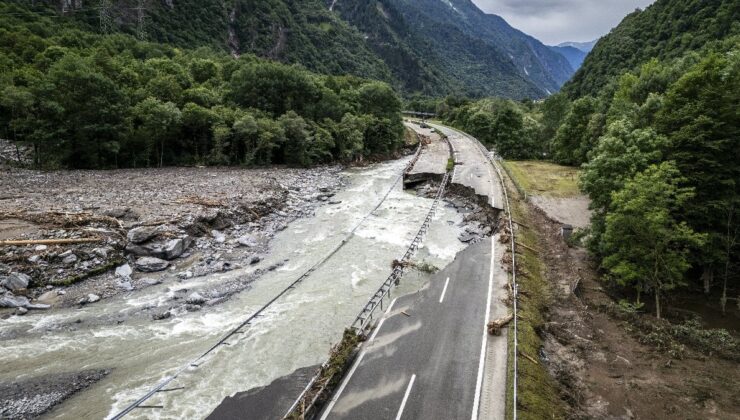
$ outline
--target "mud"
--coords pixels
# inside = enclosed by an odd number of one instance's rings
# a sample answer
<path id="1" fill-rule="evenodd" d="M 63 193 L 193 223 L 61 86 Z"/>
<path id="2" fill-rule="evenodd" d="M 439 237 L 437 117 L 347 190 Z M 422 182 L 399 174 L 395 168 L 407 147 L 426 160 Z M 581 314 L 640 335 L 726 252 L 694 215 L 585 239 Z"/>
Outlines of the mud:
<path id="1" fill-rule="evenodd" d="M 654 346 L 641 343 L 630 331 L 634 327 L 600 308 L 608 307 L 613 301 L 603 288 L 594 265 L 584 249 L 567 247 L 560 234 L 560 222 L 553 220 L 539 208 L 534 207 L 530 213 L 540 237 L 547 277 L 554 285 L 554 303 L 550 308 L 546 328 L 543 332 L 545 344 L 540 355 L 552 375 L 561 385 L 562 397 L 570 407 L 569 417 L 575 419 L 658 419 L 669 418 L 692 419 L 721 419 L 736 418 L 740 410 L 736 392 L 740 387 L 740 370 L 737 363 L 689 349 L 679 358 Z M 652 322 L 649 315 L 640 315 L 644 322 Z"/>

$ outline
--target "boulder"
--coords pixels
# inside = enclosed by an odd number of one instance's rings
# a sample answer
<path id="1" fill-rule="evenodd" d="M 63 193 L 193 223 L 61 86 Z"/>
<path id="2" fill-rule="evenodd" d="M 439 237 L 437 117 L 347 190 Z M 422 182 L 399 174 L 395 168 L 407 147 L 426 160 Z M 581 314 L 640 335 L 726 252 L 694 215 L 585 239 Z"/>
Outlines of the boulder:
<path id="1" fill-rule="evenodd" d="M 7 292 L 0 296 L 0 307 L 9 308 L 16 308 L 25 307 L 30 304 L 29 300 L 23 296 L 14 296 L 12 292 Z"/>
<path id="2" fill-rule="evenodd" d="M 57 291 L 56 291 L 51 290 L 44 293 L 37 298 L 37 301 L 43 304 L 48 304 L 52 305 L 55 304 L 59 301 L 59 296 L 60 296 Z"/>
<path id="3" fill-rule="evenodd" d="M 207 302 L 207 299 L 203 297 L 203 296 L 196 292 L 190 295 L 186 300 L 187 305 L 188 304 L 195 305 L 201 305 Z"/>
<path id="4" fill-rule="evenodd" d="M 170 260 L 180 257 L 191 244 L 192 242 L 190 237 L 186 237 L 173 239 L 165 243 L 162 248 L 163 248 L 164 258 Z"/>
<path id="5" fill-rule="evenodd" d="M 157 279 L 149 278 L 145 278 L 141 280 L 145 285 L 150 286 L 157 285 L 162 283 L 161 280 Z"/>
<path id="6" fill-rule="evenodd" d="M 77 262 L 78 261 L 78 257 L 74 254 L 71 254 L 66 256 L 62 259 L 62 263 L 66 265 L 71 265 Z"/>
<path id="7" fill-rule="evenodd" d="M 135 244 L 140 244 L 149 240 L 153 238 L 158 232 L 158 228 L 153 226 L 142 226 L 130 230 L 127 235 L 128 241 Z"/>
<path id="8" fill-rule="evenodd" d="M 47 245 L 40 244 L 42 245 L 38 245 L 33 249 L 37 252 L 47 251 L 48 247 Z"/>
<path id="9" fill-rule="evenodd" d="M 7 277 L 3 277 L 0 281 L 0 285 L 13 292 L 18 291 L 23 289 L 27 289 L 30 281 L 30 277 L 23 273 L 11 272 Z"/>
<path id="10" fill-rule="evenodd" d="M 122 278 L 129 278 L 133 272 L 133 271 L 129 264 L 124 264 L 118 267 L 117 267 L 115 271 L 115 275 Z"/>
<path id="11" fill-rule="evenodd" d="M 145 244 L 140 244 L 128 243 L 125 249 L 128 253 L 138 256 L 147 256 L 162 259 L 171 260 L 180 257 L 191 244 L 192 242 L 191 238 L 186 236 L 187 237 L 173 239 L 166 242 L 153 242 Z"/>
<path id="12" fill-rule="evenodd" d="M 152 257 L 141 257 L 136 260 L 135 265 L 138 270 L 144 272 L 156 272 L 164 270 L 170 265 L 167 261 L 158 258 Z"/>
<path id="13" fill-rule="evenodd" d="M 120 288 L 128 292 L 133 291 L 134 289 L 134 288 L 131 283 L 132 282 L 126 281 L 122 282 L 121 281 L 118 285 Z"/>
<path id="14" fill-rule="evenodd" d="M 166 312 L 154 313 L 152 316 L 153 320 L 163 320 L 171 317 L 171 315 L 170 311 L 164 311 Z"/>
<path id="15" fill-rule="evenodd" d="M 248 247 L 254 247 L 258 244 L 257 240 L 254 236 L 250 234 L 246 234 L 238 238 L 237 241 L 241 246 Z"/>
<path id="16" fill-rule="evenodd" d="M 87 302 L 89 303 L 93 303 L 98 301 L 101 299 L 100 296 L 99 296 L 95 294 L 88 294 L 87 298 Z"/>
<path id="17" fill-rule="evenodd" d="M 225 235 L 221 232 L 217 230 L 212 230 L 211 233 L 211 235 L 217 243 L 221 243 L 225 242 L 226 239 Z"/>
<path id="18" fill-rule="evenodd" d="M 26 315 L 24 314 L 28 313 L 28 309 L 27 309 L 24 307 L 18 307 L 16 311 L 17 315 Z"/>

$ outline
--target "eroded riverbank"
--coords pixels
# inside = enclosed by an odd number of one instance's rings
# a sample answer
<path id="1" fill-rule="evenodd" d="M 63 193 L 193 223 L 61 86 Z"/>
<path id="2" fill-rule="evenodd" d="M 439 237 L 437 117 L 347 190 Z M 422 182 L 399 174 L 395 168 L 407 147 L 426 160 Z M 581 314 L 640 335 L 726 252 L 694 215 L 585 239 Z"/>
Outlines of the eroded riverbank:
<path id="1" fill-rule="evenodd" d="M 276 232 L 262 261 L 227 272 L 189 278 L 173 276 L 162 283 L 139 290 L 126 291 L 96 304 L 6 319 L 0 328 L 7 351 L 0 362 L 2 382 L 72 370 L 95 368 L 112 369 L 109 376 L 53 410 L 46 416 L 55 418 L 106 417 L 144 394 L 148 388 L 215 342 L 225 330 L 233 327 L 334 246 L 382 197 L 405 165 L 403 160 L 343 172 L 344 186 L 330 199 L 317 201 L 324 205 L 315 210 L 315 215 L 295 220 Z M 131 418 L 203 417 L 225 397 L 238 391 L 264 385 L 296 369 L 318 363 L 362 304 L 387 274 L 392 260 L 405 249 L 425 215 L 431 200 L 401 190 L 399 185 L 386 202 L 337 256 L 284 299 L 278 302 L 241 337 L 219 351 L 201 366 L 189 369 L 176 386 L 185 389 L 156 396 L 149 404 L 165 406 L 162 410 L 139 410 Z M 456 239 L 464 232 L 463 217 L 451 207 L 445 207 L 437 215 L 418 259 L 439 267 L 449 262 L 464 245 Z M 204 306 L 197 312 L 175 311 L 170 318 L 154 322 L 151 318 L 152 310 L 163 310 L 197 292 L 204 296 L 224 284 L 239 283 L 248 278 L 247 290 L 218 305 Z M 422 272 L 405 277 L 400 292 L 415 290 L 425 280 Z"/>

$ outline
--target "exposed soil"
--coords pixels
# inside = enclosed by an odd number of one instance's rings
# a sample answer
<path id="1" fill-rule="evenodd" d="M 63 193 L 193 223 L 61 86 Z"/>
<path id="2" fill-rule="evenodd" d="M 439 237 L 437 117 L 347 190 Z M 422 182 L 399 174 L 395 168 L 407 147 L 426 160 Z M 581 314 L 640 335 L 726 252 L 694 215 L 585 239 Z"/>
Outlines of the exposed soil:
<path id="1" fill-rule="evenodd" d="M 679 359 L 670 353 L 642 343 L 630 331 L 635 327 L 602 309 L 614 304 L 598 281 L 598 276 L 585 250 L 568 247 L 560 236 L 560 224 L 550 218 L 540 209 L 532 206 L 532 218 L 543 242 L 540 246 L 547 271 L 547 277 L 555 286 L 554 302 L 548 314 L 548 322 L 543 332 L 545 344 L 540 355 L 562 387 L 562 397 L 570 406 L 570 419 L 727 419 L 740 417 L 740 401 L 737 397 L 737 391 L 740 387 L 740 370 L 737 362 L 687 348 Z M 641 322 L 659 322 L 648 315 L 639 315 Z M 576 294 L 570 293 L 577 286 Z"/>
<path id="2" fill-rule="evenodd" d="M 543 211 L 551 218 L 564 224 L 569 224 L 574 227 L 579 228 L 586 228 L 590 222 L 591 212 L 589 209 L 590 200 L 585 196 L 581 195 L 573 197 L 556 197 L 532 195 L 528 197 L 532 203 Z"/>

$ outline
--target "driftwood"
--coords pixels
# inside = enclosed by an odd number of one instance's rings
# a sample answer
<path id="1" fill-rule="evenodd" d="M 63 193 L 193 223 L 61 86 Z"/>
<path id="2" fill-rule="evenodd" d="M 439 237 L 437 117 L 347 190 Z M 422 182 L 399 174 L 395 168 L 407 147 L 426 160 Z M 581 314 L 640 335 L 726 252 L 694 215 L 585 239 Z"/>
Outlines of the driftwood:
<path id="1" fill-rule="evenodd" d="M 501 328 L 503 327 L 513 320 L 513 314 L 510 314 L 498 319 L 490 321 L 487 326 L 488 333 L 491 335 L 495 335 L 497 336 L 501 334 Z"/>
<path id="2" fill-rule="evenodd" d="M 192 196 L 188 196 L 183 198 L 176 200 L 177 203 L 186 204 L 192 204 L 201 205 L 207 207 L 226 207 L 226 204 L 222 200 L 203 198 L 205 197 Z"/>
<path id="3" fill-rule="evenodd" d="M 67 239 L 48 239 L 26 240 L 10 240 L 0 241 L 0 246 L 14 246 L 37 245 L 55 245 L 70 244 L 89 243 L 100 242 L 104 240 L 103 238 L 71 238 Z"/>
<path id="4" fill-rule="evenodd" d="M 535 359 L 523 352 L 519 351 L 519 354 L 532 362 L 537 365 L 539 365 L 539 362 Z"/>
<path id="5" fill-rule="evenodd" d="M 522 244 L 518 242 L 515 242 L 516 246 L 520 246 L 531 251 L 536 253 L 539 254 L 542 252 L 538 250 L 530 247 L 526 245 Z"/>

